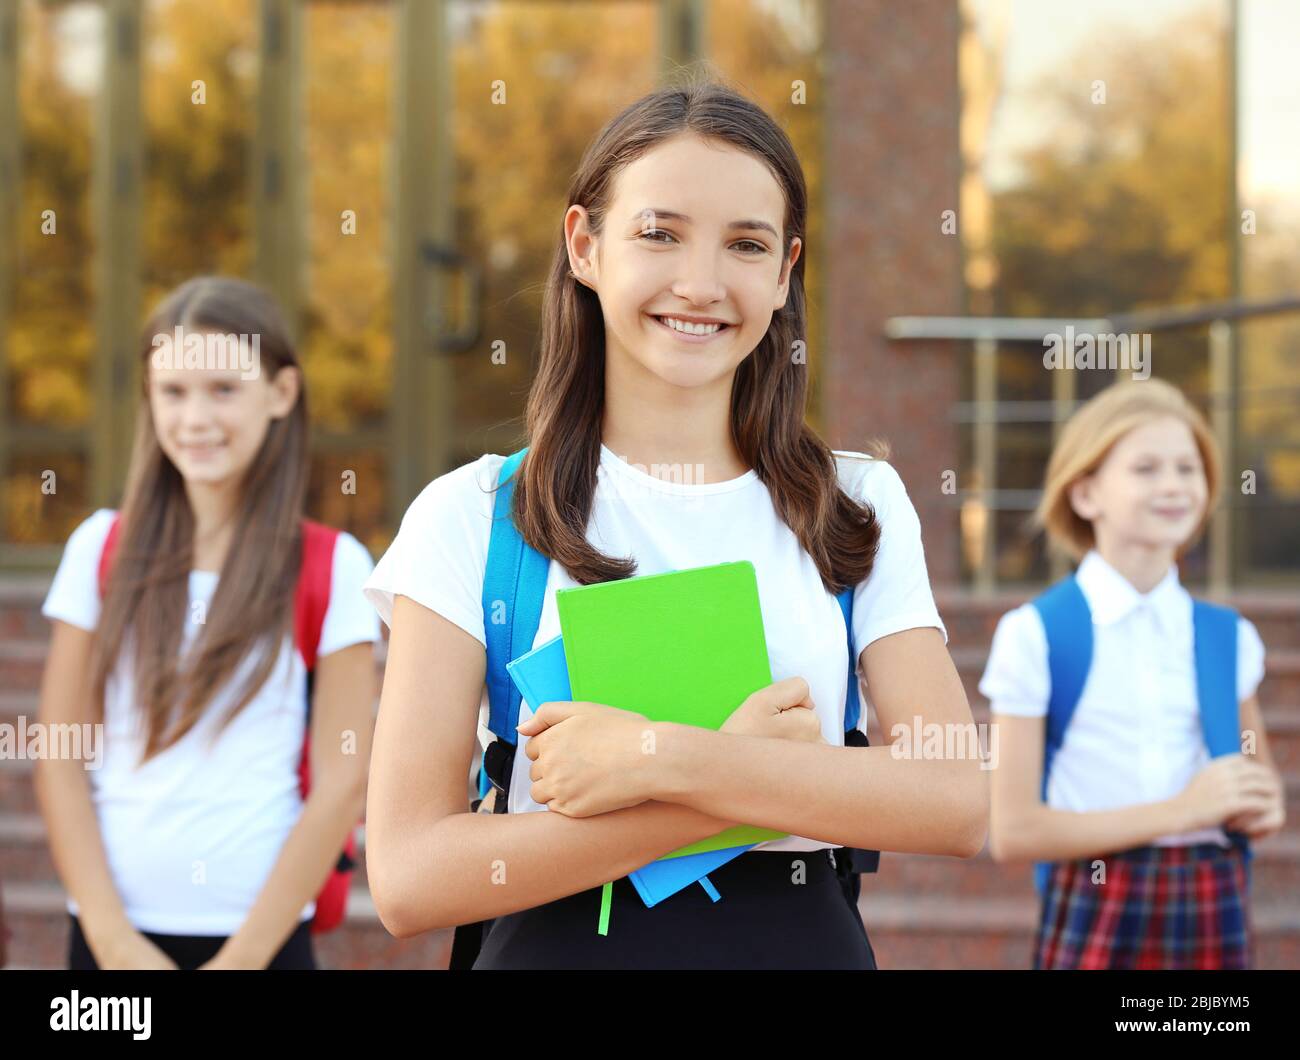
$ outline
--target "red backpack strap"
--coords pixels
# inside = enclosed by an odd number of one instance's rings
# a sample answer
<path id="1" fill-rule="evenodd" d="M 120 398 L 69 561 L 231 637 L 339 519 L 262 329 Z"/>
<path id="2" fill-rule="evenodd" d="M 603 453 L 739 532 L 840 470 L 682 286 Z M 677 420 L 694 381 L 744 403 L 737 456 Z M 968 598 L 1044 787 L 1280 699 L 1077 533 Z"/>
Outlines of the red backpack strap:
<path id="1" fill-rule="evenodd" d="M 295 639 L 308 673 L 308 718 L 311 712 L 310 695 L 320 638 L 331 592 L 333 556 L 339 531 L 305 518 L 302 522 L 303 543 L 301 564 L 295 594 Z M 351 880 L 351 872 L 358 859 L 354 833 L 350 831 L 339 860 L 329 874 L 316 898 L 311 931 L 316 934 L 336 929 L 344 920 Z M 311 728 L 309 723 L 305 730 L 299 769 L 299 790 L 305 800 L 311 787 L 310 753 Z"/>
<path id="2" fill-rule="evenodd" d="M 301 564 L 295 594 L 295 640 L 308 672 L 314 671 L 322 628 L 330 597 L 334 548 L 339 534 L 338 530 L 304 518 L 302 522 L 303 543 Z"/>
<path id="3" fill-rule="evenodd" d="M 116 550 L 120 531 L 121 517 L 120 513 L 114 513 L 112 521 L 101 551 L 97 573 L 98 594 L 102 599 L 105 594 L 108 577 Z"/>

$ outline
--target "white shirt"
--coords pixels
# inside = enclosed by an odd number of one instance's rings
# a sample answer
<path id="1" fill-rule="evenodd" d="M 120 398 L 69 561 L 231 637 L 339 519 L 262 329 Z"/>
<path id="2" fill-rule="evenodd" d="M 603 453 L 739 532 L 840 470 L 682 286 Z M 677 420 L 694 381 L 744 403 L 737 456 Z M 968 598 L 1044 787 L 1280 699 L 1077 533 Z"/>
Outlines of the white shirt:
<path id="1" fill-rule="evenodd" d="M 306 730 L 306 669 L 291 637 L 286 635 L 276 667 L 260 690 L 209 746 L 217 725 L 256 662 L 252 657 L 209 704 L 197 725 L 179 741 L 137 769 L 145 738 L 132 688 L 130 650 L 123 652 L 106 685 L 101 767 L 86 771 L 112 877 L 130 922 L 138 930 L 180 935 L 230 935 L 245 921 L 302 809 L 298 772 Z M 114 513 L 100 508 L 71 534 L 41 613 L 90 631 L 97 627 L 101 608 L 96 578 L 99 559 Z M 374 565 L 366 548 L 351 535 L 341 531 L 335 547 L 330 598 L 317 651 L 320 658 L 352 644 L 380 639 L 380 626 L 360 589 Z M 199 629 L 195 619 L 208 608 L 220 576 L 215 571 L 191 571 L 183 652 Z M 301 920 L 314 915 L 314 901 L 303 908 Z M 76 916 L 77 904 L 69 897 L 67 910 Z"/>
<path id="2" fill-rule="evenodd" d="M 826 592 L 814 562 L 775 511 L 767 488 L 754 469 L 726 482 L 665 481 L 633 466 L 602 445 L 593 507 L 586 540 L 607 555 L 634 557 L 638 576 L 748 559 L 755 567 L 773 682 L 798 674 L 807 679 L 826 741 L 842 747 L 849 661 L 842 613 L 836 597 Z M 439 613 L 485 644 L 481 596 L 496 482 L 504 457 L 490 453 L 431 482 L 410 505 L 396 537 L 365 586 L 365 593 L 387 624 L 391 622 L 394 595 L 401 594 Z M 855 658 L 874 640 L 908 628 L 932 626 L 944 631 L 929 585 L 917 514 L 894 467 L 858 453 L 835 453 L 840 484 L 851 495 L 872 505 L 882 529 L 872 574 L 855 588 L 853 611 Z M 555 590 L 576 585 L 559 563 L 551 561 L 535 647 L 561 634 L 555 603 Z M 513 813 L 547 810 L 532 799 L 525 736 L 520 736 L 512 774 L 508 810 Z M 759 849 L 812 851 L 835 844 L 793 836 L 760 844 Z M 478 735 L 483 748 L 494 738 L 487 728 L 488 702 L 484 688 Z M 520 709 L 521 722 L 533 714 L 525 702 Z"/>
<path id="3" fill-rule="evenodd" d="M 1180 793 L 1209 759 L 1201 727 L 1193 648 L 1192 598 L 1181 585 L 1174 564 L 1157 586 L 1143 595 L 1094 549 L 1086 553 L 1075 575 L 1092 614 L 1094 649 L 1087 680 L 1062 745 L 1054 757 L 1046 796 L 1049 807 L 1076 812 L 1093 812 L 1164 800 Z M 1046 634 L 1038 610 L 1029 601 L 1001 617 L 978 690 L 990 700 L 993 713 L 1029 716 L 1046 716 L 1050 689 Z M 1237 681 L 1238 702 L 1251 698 L 1264 675 L 1264 647 L 1253 623 L 1239 619 Z M 1208 842 L 1229 843 L 1223 829 L 1217 827 L 1156 838 L 1157 846 Z"/>

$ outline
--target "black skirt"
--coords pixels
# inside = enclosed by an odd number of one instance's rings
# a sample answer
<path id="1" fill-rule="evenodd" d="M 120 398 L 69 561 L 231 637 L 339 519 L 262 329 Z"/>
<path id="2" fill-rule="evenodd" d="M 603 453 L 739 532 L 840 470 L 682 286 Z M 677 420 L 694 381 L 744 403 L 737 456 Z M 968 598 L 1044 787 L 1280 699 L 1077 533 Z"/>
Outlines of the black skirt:
<path id="1" fill-rule="evenodd" d="M 708 875 L 721 898 L 715 903 L 701 886 L 693 885 L 647 909 L 629 878 L 615 880 L 607 935 L 597 934 L 602 887 L 492 920 L 473 969 L 875 969 L 875 960 L 867 934 L 848 886 L 834 868 L 826 850 L 748 852 Z"/>
<path id="2" fill-rule="evenodd" d="M 215 956 L 229 936 L 191 936 L 140 932 L 174 961 L 180 970 L 194 970 Z M 300 922 L 267 967 L 271 970 L 317 970 L 309 918 Z M 78 918 L 69 913 L 70 927 L 68 953 L 68 970 L 98 970 L 98 966 L 86 940 Z"/>

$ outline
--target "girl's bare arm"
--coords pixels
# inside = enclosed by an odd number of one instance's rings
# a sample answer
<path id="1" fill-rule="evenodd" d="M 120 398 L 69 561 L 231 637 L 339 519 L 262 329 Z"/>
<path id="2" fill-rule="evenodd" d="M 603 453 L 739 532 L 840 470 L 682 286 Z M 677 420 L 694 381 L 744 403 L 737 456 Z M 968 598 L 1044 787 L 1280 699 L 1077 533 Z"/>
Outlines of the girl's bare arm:
<path id="1" fill-rule="evenodd" d="M 951 757 L 925 759 L 916 740 L 908 756 L 891 746 L 856 748 L 728 734 L 679 725 L 664 725 L 655 758 L 659 784 L 657 796 L 701 811 L 844 846 L 972 857 L 983 847 L 988 825 L 988 783 L 980 759 L 970 707 L 938 629 L 920 627 L 877 639 L 863 651 L 862 663 L 881 725 L 887 736 L 900 724 L 911 734 L 919 725 L 956 725 L 963 742 L 941 741 L 955 750 Z"/>
<path id="2" fill-rule="evenodd" d="M 1000 765 L 994 772 L 990 851 L 998 861 L 1052 861 L 1091 857 L 1146 844 L 1163 836 L 1211 826 L 1235 813 L 1263 807 L 1269 802 L 1268 788 L 1278 786 L 1275 772 L 1270 778 L 1271 760 L 1254 698 L 1241 705 L 1242 730 L 1255 730 L 1258 740 L 1259 768 L 1252 764 L 1241 774 L 1242 763 L 1217 758 L 1206 770 L 1239 772 L 1239 783 L 1224 782 L 1218 789 L 1226 794 L 1189 788 L 1171 798 L 1102 811 L 1076 812 L 1051 808 L 1041 798 L 1045 718 L 994 714 L 993 720 L 999 731 Z M 1223 812 L 1207 821 L 1197 804 L 1209 803 Z"/>
<path id="3" fill-rule="evenodd" d="M 1251 757 L 1276 772 L 1277 768 L 1269 744 L 1257 695 L 1253 695 L 1239 704 L 1239 718 L 1244 747 L 1247 739 L 1251 740 Z"/>
<path id="4" fill-rule="evenodd" d="M 367 804 L 367 871 L 376 909 L 387 930 L 400 937 L 496 917 L 549 902 L 617 879 L 670 851 L 719 832 L 733 823 L 679 805 L 651 802 L 585 819 L 571 819 L 557 813 L 470 814 L 467 791 L 486 663 L 483 645 L 453 623 L 404 596 L 396 597 L 373 753 Z"/>
<path id="5" fill-rule="evenodd" d="M 991 717 L 999 732 L 1000 762 L 994 774 L 990 849 L 995 860 L 1012 862 L 1030 860 L 1056 861 L 1082 858 L 1143 845 L 1160 836 L 1186 829 L 1185 819 L 1174 799 L 1144 803 L 1107 811 L 1075 812 L 1051 808 L 1042 801 L 1041 793 L 1045 718 L 995 714 Z"/>
<path id="6" fill-rule="evenodd" d="M 112 878 L 91 796 L 85 760 L 46 758 L 35 763 L 34 784 L 38 805 L 45 821 L 51 853 L 63 885 L 78 905 L 78 918 L 92 952 L 101 966 L 119 939 L 134 932 Z M 45 726 L 60 724 L 83 726 L 94 722 L 89 675 L 93 633 L 55 619 L 41 685 L 38 721 Z M 100 756 L 103 752 L 101 728 L 94 733 Z"/>

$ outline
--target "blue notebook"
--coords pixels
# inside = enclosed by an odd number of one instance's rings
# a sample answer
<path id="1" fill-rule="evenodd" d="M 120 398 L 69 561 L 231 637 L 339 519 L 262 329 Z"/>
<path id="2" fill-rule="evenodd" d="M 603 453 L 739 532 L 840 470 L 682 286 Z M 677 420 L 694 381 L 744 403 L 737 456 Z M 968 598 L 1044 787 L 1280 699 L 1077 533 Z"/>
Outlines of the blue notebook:
<path id="1" fill-rule="evenodd" d="M 707 878 L 707 874 L 752 848 L 746 845 L 669 858 L 661 858 L 628 875 L 646 906 L 650 907 L 698 881 L 714 902 L 721 897 Z M 572 695 L 562 638 L 558 636 L 507 664 L 507 670 L 529 706 L 535 712 L 544 702 L 572 700 Z"/>

